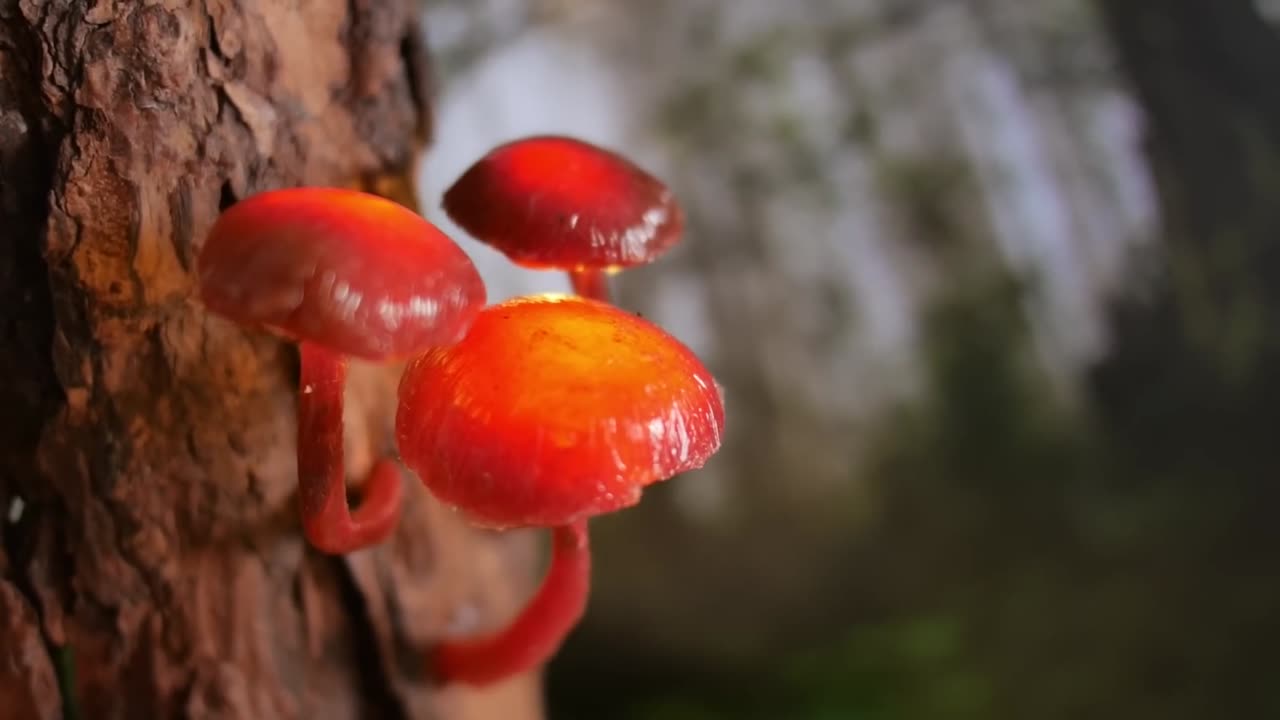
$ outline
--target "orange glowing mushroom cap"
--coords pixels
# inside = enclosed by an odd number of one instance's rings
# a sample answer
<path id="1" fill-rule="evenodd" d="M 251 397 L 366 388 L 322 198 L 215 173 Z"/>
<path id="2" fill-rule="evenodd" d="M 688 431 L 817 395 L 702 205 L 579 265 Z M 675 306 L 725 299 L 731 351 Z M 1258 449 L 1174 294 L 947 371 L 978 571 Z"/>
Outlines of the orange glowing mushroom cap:
<path id="1" fill-rule="evenodd" d="M 656 325 L 605 303 L 564 295 L 517 298 L 482 310 L 465 338 L 456 345 L 431 351 L 411 361 L 402 378 L 396 428 L 401 457 L 438 498 L 461 509 L 477 522 L 496 527 L 560 525 L 636 504 L 644 486 L 702 466 L 719 448 L 725 419 L 722 401 L 714 378 L 693 352 Z"/>
<path id="2" fill-rule="evenodd" d="M 663 183 L 622 156 L 578 139 L 556 136 L 536 136 L 515 141 L 497 147 L 469 168 L 445 193 L 442 205 L 451 219 L 476 238 L 498 249 L 519 265 L 544 269 L 621 268 L 647 263 L 679 242 L 683 229 L 683 213 L 670 191 Z"/>
<path id="3" fill-rule="evenodd" d="M 292 338 L 319 343 L 338 353 L 374 360 L 401 357 L 458 339 L 485 302 L 485 289 L 477 270 L 461 248 L 432 224 L 405 207 L 380 197 L 347 189 L 306 187 L 262 192 L 233 205 L 221 215 L 207 237 L 198 261 L 202 300 L 209 309 L 240 323 L 265 327 Z"/>

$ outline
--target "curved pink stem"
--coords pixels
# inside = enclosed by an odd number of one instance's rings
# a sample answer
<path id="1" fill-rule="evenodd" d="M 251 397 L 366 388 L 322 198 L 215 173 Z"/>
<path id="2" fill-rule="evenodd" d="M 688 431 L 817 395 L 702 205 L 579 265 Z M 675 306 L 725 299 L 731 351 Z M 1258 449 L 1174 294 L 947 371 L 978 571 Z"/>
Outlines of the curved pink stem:
<path id="1" fill-rule="evenodd" d="M 343 446 L 343 398 L 348 362 L 346 358 L 314 343 L 301 342 L 301 373 L 298 412 L 297 455 L 300 509 L 304 533 L 312 545 L 325 553 L 344 554 L 379 543 L 391 533 L 399 516 L 403 490 L 401 475 L 396 463 L 388 458 L 379 459 L 367 479 L 363 501 L 353 514 L 348 505 Z"/>
<path id="2" fill-rule="evenodd" d="M 607 276 L 602 270 L 586 268 L 569 271 L 571 286 L 575 293 L 584 297 L 605 302 L 611 302 Z"/>
<path id="3" fill-rule="evenodd" d="M 459 683 L 477 686 L 487 685 L 542 665 L 554 655 L 584 613 L 590 584 L 590 552 L 586 520 L 552 529 L 553 552 L 547 573 L 537 593 L 511 624 L 496 633 L 472 639 L 444 642 L 436 649 L 433 666 L 434 678 L 445 683 Z"/>

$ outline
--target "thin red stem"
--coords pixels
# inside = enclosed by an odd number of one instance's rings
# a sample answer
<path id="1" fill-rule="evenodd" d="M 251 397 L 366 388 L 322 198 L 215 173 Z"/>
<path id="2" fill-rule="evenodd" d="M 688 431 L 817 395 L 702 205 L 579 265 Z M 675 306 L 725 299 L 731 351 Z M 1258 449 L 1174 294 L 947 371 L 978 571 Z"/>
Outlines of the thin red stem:
<path id="1" fill-rule="evenodd" d="M 611 302 L 607 276 L 602 270 L 586 268 L 568 271 L 573 292 L 581 296 L 605 302 Z"/>
<path id="2" fill-rule="evenodd" d="M 552 657 L 581 618 L 585 610 L 590 582 L 590 552 L 586 520 L 552 529 L 553 550 L 549 567 L 540 589 L 515 620 L 504 629 L 483 637 L 442 643 L 436 650 L 433 669 L 436 679 L 444 683 L 459 683 L 476 686 L 486 685 L 540 666 Z"/>
<path id="3" fill-rule="evenodd" d="M 390 534 L 399 517 L 403 490 L 401 474 L 395 462 L 388 458 L 379 459 L 367 479 L 363 501 L 353 513 L 347 499 L 343 443 L 343 396 L 348 364 L 347 358 L 314 343 L 302 342 L 297 444 L 300 509 L 304 533 L 313 546 L 326 553 L 343 554 L 379 543 Z"/>

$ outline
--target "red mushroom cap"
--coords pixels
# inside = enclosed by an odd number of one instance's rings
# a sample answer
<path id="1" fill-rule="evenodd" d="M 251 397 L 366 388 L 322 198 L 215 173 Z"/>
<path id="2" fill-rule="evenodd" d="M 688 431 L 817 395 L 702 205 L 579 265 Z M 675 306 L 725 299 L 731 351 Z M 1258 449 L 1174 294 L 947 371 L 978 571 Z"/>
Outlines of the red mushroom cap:
<path id="1" fill-rule="evenodd" d="M 666 185 L 621 156 L 577 139 L 541 135 L 497 147 L 467 170 L 444 195 L 443 207 L 448 215 L 471 235 L 503 252 L 513 261 L 524 266 L 565 270 L 624 267 L 648 263 L 679 241 L 683 228 L 683 213 Z"/>
<path id="2" fill-rule="evenodd" d="M 401 357 L 458 339 L 485 302 L 485 289 L 477 270 L 461 248 L 432 224 L 401 205 L 373 195 L 335 188 L 297 188 L 260 193 L 232 206 L 219 217 L 206 240 L 199 259 L 202 300 L 208 308 L 240 323 L 264 326 L 289 337 L 316 342 L 342 354 L 373 360 Z"/>
<path id="3" fill-rule="evenodd" d="M 636 504 L 644 486 L 701 466 L 720 447 L 724 408 L 713 376 L 690 350 L 656 325 L 604 303 L 578 297 L 514 298 L 483 310 L 464 339 L 454 346 L 434 350 L 411 361 L 402 378 L 396 434 L 402 458 L 440 499 L 465 511 L 473 520 L 497 527 L 558 525 Z"/>

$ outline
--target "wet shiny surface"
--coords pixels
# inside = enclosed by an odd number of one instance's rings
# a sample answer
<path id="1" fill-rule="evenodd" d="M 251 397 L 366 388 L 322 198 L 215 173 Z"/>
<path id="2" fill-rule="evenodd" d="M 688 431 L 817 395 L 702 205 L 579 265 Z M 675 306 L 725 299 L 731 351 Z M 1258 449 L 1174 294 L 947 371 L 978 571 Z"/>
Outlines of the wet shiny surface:
<path id="1" fill-rule="evenodd" d="M 208 308 L 241 323 L 266 326 L 288 336 L 314 341 L 341 353 L 374 360 L 403 356 L 458 338 L 486 300 L 480 276 L 463 250 L 432 224 L 406 208 L 383 198 L 349 190 L 325 188 L 297 188 L 262 193 L 236 204 L 221 215 L 206 240 L 198 261 L 202 299 Z"/>
<path id="2" fill-rule="evenodd" d="M 401 383 L 396 435 L 403 460 L 441 500 L 459 507 L 477 521 L 496 526 L 556 525 L 635 504 L 643 486 L 701 466 L 720 447 L 724 408 L 712 375 L 692 352 L 654 324 L 604 303 L 563 296 L 516 299 L 484 310 L 461 343 L 420 356 L 408 365 Z"/>
<path id="3" fill-rule="evenodd" d="M 665 185 L 620 155 L 568 137 L 542 136 L 520 140 L 498 147 L 475 164 L 445 193 L 443 206 L 450 217 L 470 234 L 502 251 L 515 261 L 526 266 L 571 270 L 580 267 L 625 267 L 649 262 L 678 242 L 683 230 L 683 213 Z"/>

